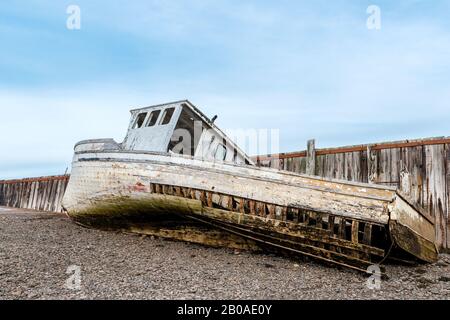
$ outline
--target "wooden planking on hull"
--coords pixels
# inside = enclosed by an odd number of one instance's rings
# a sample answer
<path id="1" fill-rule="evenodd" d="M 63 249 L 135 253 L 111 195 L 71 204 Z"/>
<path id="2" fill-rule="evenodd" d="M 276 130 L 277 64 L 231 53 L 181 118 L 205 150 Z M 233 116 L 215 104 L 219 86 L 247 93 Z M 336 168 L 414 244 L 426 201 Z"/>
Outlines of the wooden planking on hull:
<path id="1" fill-rule="evenodd" d="M 375 263 L 353 255 L 346 255 L 333 250 L 324 249 L 317 246 L 309 245 L 299 241 L 293 241 L 272 236 L 257 232 L 251 231 L 246 228 L 240 228 L 235 225 L 222 223 L 216 220 L 208 220 L 204 218 L 200 218 L 195 216 L 191 216 L 192 219 L 202 222 L 221 229 L 230 233 L 238 235 L 242 237 L 253 241 L 278 252 L 285 253 L 293 253 L 297 255 L 310 257 L 310 258 L 331 264 L 338 265 L 363 272 L 367 272 L 367 268 Z"/>
<path id="2" fill-rule="evenodd" d="M 263 203 L 253 200 L 221 194 L 212 191 L 200 190 L 190 188 L 184 192 L 175 192 L 179 188 L 184 189 L 183 187 L 157 184 L 152 184 L 150 190 L 176 196 L 189 194 L 191 199 L 197 199 L 202 205 L 202 210 L 190 216 L 194 220 L 203 222 L 226 231 L 279 250 L 314 257 L 325 262 L 337 264 L 365 272 L 367 267 L 384 259 L 385 253 L 384 248 L 377 248 L 370 245 L 370 234 L 367 230 L 371 231 L 374 226 L 370 223 L 329 215 L 325 218 L 323 213 L 304 210 L 297 208 L 283 207 L 273 204 Z M 336 229 L 334 224 L 335 220 L 340 220 Z M 376 229 L 384 226 L 375 225 Z M 350 228 L 349 232 L 342 231 Z M 296 212 L 296 216 L 289 213 Z M 263 210 L 255 210 L 259 207 Z"/>

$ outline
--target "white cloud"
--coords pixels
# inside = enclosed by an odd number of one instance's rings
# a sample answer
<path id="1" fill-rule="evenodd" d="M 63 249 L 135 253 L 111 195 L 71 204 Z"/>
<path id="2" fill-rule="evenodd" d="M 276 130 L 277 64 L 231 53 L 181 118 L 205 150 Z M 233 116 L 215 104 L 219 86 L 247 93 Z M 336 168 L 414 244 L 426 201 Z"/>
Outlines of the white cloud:
<path id="1" fill-rule="evenodd" d="M 107 2 L 78 1 L 82 11 L 82 30 L 79 37 L 95 35 L 88 44 L 96 47 L 99 37 L 118 39 L 133 38 L 136 49 L 144 52 L 137 71 L 124 71 L 114 64 L 107 66 L 113 71 L 107 75 L 95 73 L 84 75 L 84 79 L 95 78 L 98 82 L 74 82 L 72 87 L 54 86 L 50 90 L 46 84 L 0 91 L 0 144 L 5 152 L 0 161 L 0 176 L 33 172 L 24 167 L 37 162 L 45 170 L 58 162 L 58 169 L 71 161 L 73 144 L 81 139 L 109 137 L 122 141 L 128 122 L 128 110 L 135 107 L 188 98 L 211 116 L 219 114 L 218 124 L 223 128 L 280 128 L 282 152 L 303 149 L 307 139 L 315 137 L 321 147 L 449 134 L 450 112 L 450 29 L 438 19 L 415 19 L 401 10 L 381 5 L 383 18 L 382 29 L 376 32 L 367 30 L 365 7 L 358 3 L 342 7 L 342 2 L 327 6 L 303 5 L 285 7 L 244 1 L 154 1 L 147 2 Z M 7 63 L 46 73 L 41 68 L 51 66 L 51 61 L 41 64 L 30 55 L 15 57 L 5 55 Z M 37 1 L 34 13 L 44 19 L 57 20 L 60 8 L 55 6 L 53 1 Z M 159 49 L 158 54 L 169 55 L 176 51 L 173 59 L 153 61 L 144 54 L 154 48 Z M 87 61 L 88 65 L 103 64 L 105 56 L 93 56 L 94 61 Z M 165 50 L 160 48 L 169 42 L 171 46 Z M 42 36 L 51 37 L 44 28 Z M 61 23 L 64 28 L 64 9 Z"/>

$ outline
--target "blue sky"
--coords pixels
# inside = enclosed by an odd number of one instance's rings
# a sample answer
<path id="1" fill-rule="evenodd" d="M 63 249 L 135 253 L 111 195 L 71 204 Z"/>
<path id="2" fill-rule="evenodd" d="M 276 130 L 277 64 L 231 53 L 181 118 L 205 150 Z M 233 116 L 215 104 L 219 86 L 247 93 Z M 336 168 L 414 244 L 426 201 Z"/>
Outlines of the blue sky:
<path id="1" fill-rule="evenodd" d="M 450 1 L 295 1 L 199 0 L 67 1 L 45 0 L 11 1 L 5 0 L 0 7 L 0 147 L 0 179 L 63 173 L 70 164 L 74 144 L 81 139 L 111 137 L 119 141 L 123 140 L 129 119 L 128 109 L 187 98 L 211 116 L 218 113 L 218 125 L 225 129 L 252 128 L 280 128 L 280 149 L 287 152 L 304 149 L 307 139 L 316 138 L 318 147 L 326 147 L 412 138 L 450 135 Z M 81 30 L 68 30 L 66 8 L 73 3 L 81 8 Z M 381 10 L 381 30 L 369 30 L 366 26 L 368 5 L 378 5 Z"/>

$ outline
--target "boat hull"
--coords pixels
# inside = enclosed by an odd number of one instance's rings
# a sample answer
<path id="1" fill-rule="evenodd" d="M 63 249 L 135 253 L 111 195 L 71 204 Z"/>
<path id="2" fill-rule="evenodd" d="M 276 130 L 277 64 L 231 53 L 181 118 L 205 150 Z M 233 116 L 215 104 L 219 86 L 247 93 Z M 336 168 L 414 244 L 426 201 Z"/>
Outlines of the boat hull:
<path id="1" fill-rule="evenodd" d="M 74 220 L 86 226 L 121 229 L 139 233 L 155 235 L 210 245 L 257 250 L 267 249 L 309 257 L 363 271 L 370 265 L 384 261 L 394 241 L 401 243 L 404 235 L 396 231 L 401 223 L 389 225 L 390 217 L 389 206 L 395 206 L 397 195 L 395 189 L 309 177 L 275 170 L 208 162 L 195 159 L 156 153 L 117 152 L 83 152 L 75 154 L 71 176 L 62 205 Z M 433 260 L 436 254 L 428 245 L 424 249 L 420 247 L 407 252 L 425 261 Z"/>

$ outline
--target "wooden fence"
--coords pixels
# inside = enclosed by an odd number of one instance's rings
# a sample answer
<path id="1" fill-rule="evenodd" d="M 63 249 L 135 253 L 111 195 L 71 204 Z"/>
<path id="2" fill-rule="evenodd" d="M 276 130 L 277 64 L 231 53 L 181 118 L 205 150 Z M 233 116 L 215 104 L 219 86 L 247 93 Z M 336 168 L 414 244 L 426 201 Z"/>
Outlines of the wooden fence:
<path id="1" fill-rule="evenodd" d="M 35 178 L 16 180 L 6 180 L 0 181 L 0 205 L 3 206 L 57 212 L 62 212 L 61 203 L 69 178 L 68 174 L 62 176 L 58 176 Z"/>
<path id="2" fill-rule="evenodd" d="M 412 200 L 424 208 L 435 219 L 437 242 L 441 249 L 450 249 L 450 228 L 449 219 L 450 197 L 450 138 L 429 138 L 431 139 L 412 140 L 324 149 L 316 149 L 314 140 L 309 141 L 307 150 L 298 152 L 254 157 L 259 165 L 291 171 L 299 173 L 316 175 L 323 177 L 393 186 L 397 187 Z"/>

